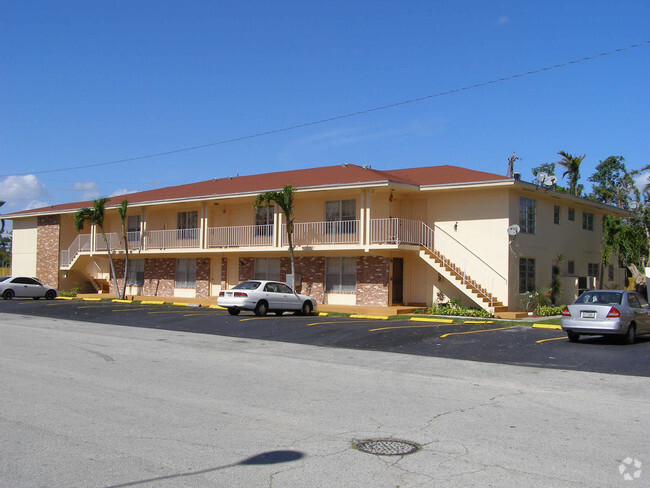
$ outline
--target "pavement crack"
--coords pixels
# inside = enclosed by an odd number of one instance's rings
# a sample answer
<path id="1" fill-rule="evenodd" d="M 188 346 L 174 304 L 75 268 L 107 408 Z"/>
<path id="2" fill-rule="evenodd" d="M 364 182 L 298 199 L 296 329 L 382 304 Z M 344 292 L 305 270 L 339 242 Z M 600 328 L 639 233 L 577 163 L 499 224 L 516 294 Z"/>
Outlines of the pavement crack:
<path id="1" fill-rule="evenodd" d="M 80 347 L 78 348 L 82 350 L 98 356 L 104 359 L 105 361 L 109 362 L 113 362 L 115 361 L 112 357 L 95 350 Z"/>

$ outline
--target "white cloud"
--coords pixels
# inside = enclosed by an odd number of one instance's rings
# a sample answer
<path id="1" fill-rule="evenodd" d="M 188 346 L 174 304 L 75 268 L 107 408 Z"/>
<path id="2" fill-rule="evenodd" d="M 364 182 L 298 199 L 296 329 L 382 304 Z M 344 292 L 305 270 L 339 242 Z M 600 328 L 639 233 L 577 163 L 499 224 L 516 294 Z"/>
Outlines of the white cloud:
<path id="1" fill-rule="evenodd" d="M 43 183 L 35 176 L 30 174 L 22 176 L 9 176 L 0 182 L 0 199 L 6 202 L 8 206 L 14 207 L 21 204 L 26 201 L 33 201 L 47 196 L 47 192 Z"/>
<path id="2" fill-rule="evenodd" d="M 100 195 L 98 185 L 94 182 L 76 182 L 73 186 L 73 191 L 80 191 L 81 193 L 80 195 L 82 200 L 93 200 L 99 198 Z"/>
<path id="3" fill-rule="evenodd" d="M 122 189 L 118 189 L 109 195 L 110 197 L 114 197 L 118 196 L 125 195 L 132 193 L 135 193 L 139 190 L 132 190 Z"/>
<path id="4" fill-rule="evenodd" d="M 650 172 L 645 172 L 638 175 L 634 178 L 635 183 L 637 187 L 642 192 L 646 185 L 650 184 Z"/>
<path id="5" fill-rule="evenodd" d="M 46 202 L 41 201 L 37 200 L 33 200 L 29 202 L 29 203 L 25 208 L 24 210 L 29 210 L 33 209 L 42 208 L 47 206 L 50 205 Z"/>

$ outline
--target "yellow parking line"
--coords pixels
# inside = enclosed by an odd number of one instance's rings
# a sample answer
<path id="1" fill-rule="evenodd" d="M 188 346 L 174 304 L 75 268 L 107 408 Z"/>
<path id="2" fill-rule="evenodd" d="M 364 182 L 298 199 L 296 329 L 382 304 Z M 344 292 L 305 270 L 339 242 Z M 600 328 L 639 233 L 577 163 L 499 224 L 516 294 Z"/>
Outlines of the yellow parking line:
<path id="1" fill-rule="evenodd" d="M 227 310 L 227 308 L 219 306 L 220 305 L 211 305 L 207 308 L 214 309 L 223 310 Z"/>
<path id="2" fill-rule="evenodd" d="M 559 340 L 567 340 L 567 336 L 563 336 L 561 337 L 554 338 L 539 340 L 534 343 L 539 344 L 545 342 Z"/>
<path id="3" fill-rule="evenodd" d="M 355 324 L 367 322 L 371 322 L 373 323 L 377 321 L 375 320 L 352 320 L 344 321 L 346 320 L 342 320 L 340 321 L 332 321 L 320 322 L 310 323 L 306 325 L 309 326 L 321 325 L 336 324 L 348 324 L 353 323 Z"/>
<path id="4" fill-rule="evenodd" d="M 139 302 L 144 305 L 162 305 L 166 302 L 164 301 L 146 300 Z"/>
<path id="5" fill-rule="evenodd" d="M 422 328 L 426 328 L 439 327 L 453 325 L 455 324 L 451 323 L 437 323 L 439 324 L 420 325 L 398 326 L 385 327 L 373 329 L 368 330 L 371 332 L 379 331 L 399 329 Z"/>
<path id="6" fill-rule="evenodd" d="M 82 297 L 82 301 L 100 301 L 103 299 L 99 298 L 84 297 L 83 299 Z"/>
<path id="7" fill-rule="evenodd" d="M 56 300 L 74 300 L 74 297 L 56 296 L 58 297 L 55 297 Z"/>
<path id="8" fill-rule="evenodd" d="M 176 310 L 172 311 L 154 311 L 146 312 L 149 314 L 176 314 L 181 313 L 184 311 L 182 310 Z"/>
<path id="9" fill-rule="evenodd" d="M 444 338 L 453 335 L 459 335 L 470 334 L 487 332 L 504 330 L 517 328 L 520 326 L 510 326 L 512 327 L 495 328 L 491 329 L 487 329 L 472 331 L 461 332 L 449 333 L 440 336 L 440 338 Z"/>

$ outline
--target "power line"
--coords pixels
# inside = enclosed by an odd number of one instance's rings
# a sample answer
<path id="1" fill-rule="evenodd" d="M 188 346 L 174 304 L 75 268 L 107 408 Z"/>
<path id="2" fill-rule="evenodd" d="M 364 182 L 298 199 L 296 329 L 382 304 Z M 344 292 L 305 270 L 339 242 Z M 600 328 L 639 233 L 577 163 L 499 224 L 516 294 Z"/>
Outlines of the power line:
<path id="1" fill-rule="evenodd" d="M 434 94 L 397 102 L 372 108 L 290 126 L 218 141 L 210 143 L 134 157 L 99 163 L 81 165 L 64 168 L 8 175 L 0 175 L 1 177 L 51 173 L 111 165 L 148 159 L 217 146 L 304 128 L 393 108 L 465 91 L 487 86 L 573 65 L 637 48 L 650 44 L 650 39 L 643 42 L 562 63 L 512 75 L 441 92 Z"/>

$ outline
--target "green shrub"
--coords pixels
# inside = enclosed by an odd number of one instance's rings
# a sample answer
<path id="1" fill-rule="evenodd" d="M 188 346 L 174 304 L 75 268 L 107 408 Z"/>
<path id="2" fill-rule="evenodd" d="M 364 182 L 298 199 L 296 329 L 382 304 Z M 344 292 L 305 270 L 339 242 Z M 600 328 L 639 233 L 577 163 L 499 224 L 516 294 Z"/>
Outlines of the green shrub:
<path id="1" fill-rule="evenodd" d="M 69 291 L 65 291 L 63 290 L 59 291 L 59 296 L 66 297 L 76 297 L 81 290 L 81 288 L 78 283 L 75 282 L 75 286 L 70 290 Z"/>
<path id="2" fill-rule="evenodd" d="M 493 316 L 487 311 L 482 309 L 478 309 L 467 307 L 462 307 L 444 306 L 442 307 L 436 306 L 427 309 L 426 312 L 429 315 L 442 315 L 451 316 L 472 317 L 489 318 Z"/>
<path id="3" fill-rule="evenodd" d="M 559 306 L 538 306 L 535 311 L 536 314 L 542 316 L 553 316 L 560 315 L 564 307 L 563 305 Z"/>

